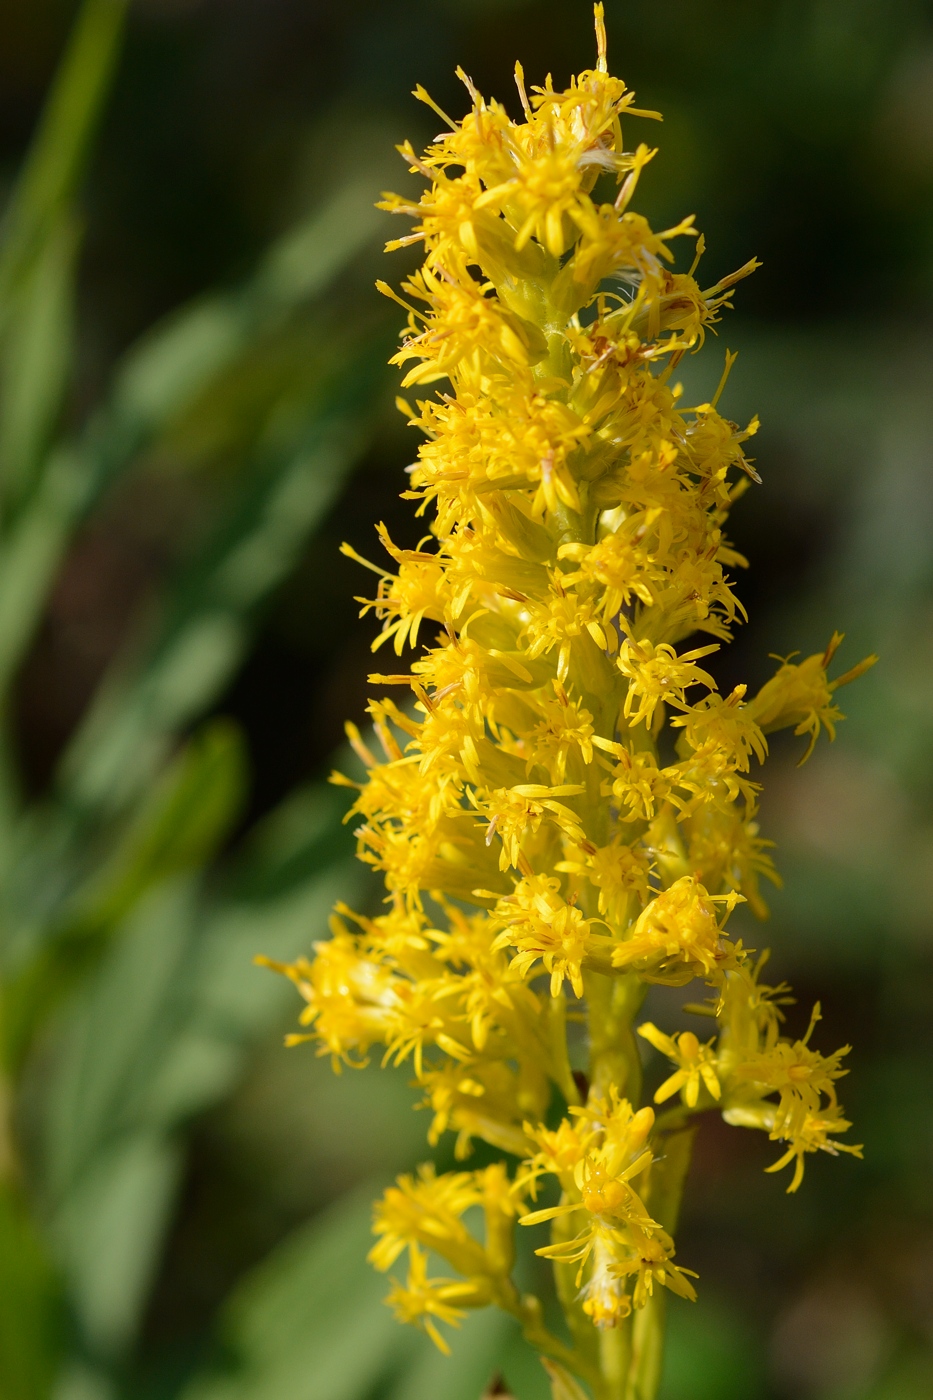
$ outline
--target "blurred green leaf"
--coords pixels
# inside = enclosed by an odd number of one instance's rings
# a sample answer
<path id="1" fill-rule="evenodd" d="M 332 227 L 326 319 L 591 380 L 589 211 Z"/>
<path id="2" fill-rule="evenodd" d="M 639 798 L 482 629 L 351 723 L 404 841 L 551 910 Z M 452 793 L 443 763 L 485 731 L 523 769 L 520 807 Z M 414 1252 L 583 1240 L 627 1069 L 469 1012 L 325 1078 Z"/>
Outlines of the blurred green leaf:
<path id="1" fill-rule="evenodd" d="M 0 1393 L 4 1400 L 46 1400 L 64 1344 L 63 1313 L 59 1282 L 23 1201 L 13 1187 L 6 1183 L 0 1186 Z"/>
<path id="2" fill-rule="evenodd" d="M 79 513 L 82 499 L 82 480 L 76 451 L 60 448 L 53 452 L 27 508 L 18 517 L 0 547 L 0 696 L 7 691 L 13 675 L 31 638 L 46 598 L 47 592 L 66 545 L 70 529 Z"/>
<path id="3" fill-rule="evenodd" d="M 408 1365 L 389 1391 L 387 1400 L 480 1400 L 493 1376 L 500 1371 L 503 1354 L 508 1342 L 517 1329 L 513 1320 L 494 1308 L 488 1307 L 469 1315 L 456 1332 L 448 1333 L 451 1355 L 444 1356 L 431 1343 L 422 1343 Z"/>
<path id="4" fill-rule="evenodd" d="M 283 235 L 268 251 L 251 280 L 235 292 L 204 297 L 170 316 L 129 351 L 116 378 L 109 413 L 116 441 L 137 439 L 137 447 L 185 411 L 214 380 L 254 347 L 261 337 L 279 325 L 303 303 L 319 295 L 375 236 L 380 216 L 373 203 L 374 181 L 359 174 L 334 192 L 313 214 Z M 113 473 L 104 448 L 101 475 Z"/>
<path id="5" fill-rule="evenodd" d="M 336 848 L 332 828 L 333 795 L 325 790 L 319 813 L 298 840 L 297 807 L 290 820 L 295 836 L 284 861 L 269 833 L 290 823 L 287 811 L 275 815 L 253 845 L 248 889 L 206 890 L 191 876 L 166 880 L 136 905 L 94 976 L 71 1005 L 59 1040 L 45 1118 L 43 1196 L 84 1344 L 101 1359 L 118 1357 L 134 1335 L 175 1196 L 181 1161 L 178 1126 L 232 1090 L 250 1047 L 282 1021 L 294 990 L 283 979 L 261 974 L 251 960 L 259 949 L 279 958 L 293 958 L 323 929 L 335 898 L 353 889 L 358 877 L 348 861 L 347 840 Z M 311 817 L 316 795 L 308 792 L 297 805 Z"/>
<path id="6" fill-rule="evenodd" d="M 39 946 L 7 986 L 4 1030 L 6 1053 L 12 1062 L 21 1057 L 36 1026 L 65 993 L 121 921 L 149 889 L 182 872 L 199 869 L 220 844 L 238 815 L 245 789 L 245 755 L 238 729 L 221 719 L 204 728 L 185 747 L 151 790 L 104 859 L 92 867 L 89 875 L 47 930 L 38 932 Z"/>
<path id="7" fill-rule="evenodd" d="M 316 782 L 297 788 L 253 828 L 248 839 L 238 851 L 235 865 L 227 873 L 227 902 L 237 901 L 246 906 L 261 901 L 266 903 L 293 890 L 327 864 L 348 861 L 356 876 L 355 884 L 365 877 L 363 867 L 352 860 L 353 838 L 343 820 L 348 806 L 346 790 L 327 783 Z M 335 756 L 336 766 L 345 772 L 358 762 L 347 744 Z"/>
<path id="8" fill-rule="evenodd" d="M 142 658 L 126 668 L 120 668 L 104 686 L 73 740 L 61 766 L 64 801 L 79 808 L 115 808 L 128 802 L 150 779 L 175 731 L 208 706 L 241 661 L 257 609 L 273 588 L 295 567 L 311 531 L 335 498 L 366 437 L 365 406 L 371 396 L 376 361 L 368 355 L 350 370 L 341 391 L 286 449 L 246 483 L 204 551 L 179 580 L 164 609 L 162 624 Z"/>
<path id="9" fill-rule="evenodd" d="M 45 257 L 49 243 L 61 236 L 62 217 L 80 181 L 116 63 L 126 8 L 125 0 L 85 0 L 54 81 L 24 167 L 8 204 L 0 234 L 0 335 L 5 330 L 11 295 L 17 286 Z"/>
<path id="10" fill-rule="evenodd" d="M 96 1357 L 107 1358 L 121 1350 L 132 1338 L 147 1294 L 171 1212 L 182 1165 L 181 1145 L 156 1132 L 117 1138 L 95 1156 L 64 1201 L 50 1226 L 58 1255 L 69 1284 L 69 1294 L 84 1343 Z"/>
<path id="11" fill-rule="evenodd" d="M 164 1053 L 166 1039 L 171 1037 L 184 1010 L 171 1004 L 184 971 L 195 914 L 196 895 L 192 880 L 177 880 L 152 893 L 128 922 L 105 962 L 69 1016 L 50 1096 L 45 1136 L 44 1190 L 51 1207 L 57 1209 L 101 1150 L 131 1130 L 150 1128 L 139 1106 Z"/>
<path id="12" fill-rule="evenodd" d="M 114 1400 L 117 1393 L 116 1385 L 104 1369 L 90 1365 L 87 1360 L 75 1357 L 69 1359 L 56 1381 L 54 1392 L 54 1400 Z"/>
<path id="13" fill-rule="evenodd" d="M 298 1231 L 242 1284 L 229 1302 L 221 1329 L 223 1360 L 214 1370 L 185 1388 L 183 1400 L 361 1400 L 394 1373 L 424 1338 L 399 1325 L 382 1302 L 387 1283 L 365 1261 L 371 1241 L 370 1223 L 373 1186 L 341 1201 L 320 1218 Z"/>
<path id="14" fill-rule="evenodd" d="M 3 494 L 16 500 L 39 472 L 40 458 L 58 413 L 69 370 L 71 284 L 77 242 L 75 222 L 71 208 L 115 66 L 125 13 L 125 0 L 86 0 L 74 27 L 22 171 L 8 203 L 0 233 L 0 472 Z M 64 534 L 53 522 L 70 516 L 80 496 L 61 456 L 35 509 L 27 511 L 0 546 L 0 697 L 5 692 L 13 669 L 33 629 L 50 577 L 62 551 Z"/>
<path id="15" fill-rule="evenodd" d="M 247 782 L 246 751 L 239 729 L 228 720 L 218 719 L 207 725 L 188 742 L 170 768 L 163 775 L 91 885 L 84 890 L 70 919 L 73 935 L 113 926 L 137 901 L 144 890 L 179 873 L 200 868 L 215 851 L 240 813 Z"/>
<path id="16" fill-rule="evenodd" d="M 252 279 L 235 292 L 202 299 L 170 317 L 130 350 L 116 373 L 108 402 L 94 413 L 78 438 L 52 450 L 28 506 L 14 524 L 0 553 L 0 695 L 6 689 L 35 628 L 48 591 L 72 530 L 140 453 L 270 329 L 280 324 L 307 299 L 319 294 L 372 237 L 378 215 L 372 207 L 373 186 L 357 175 L 271 249 Z M 211 656 L 225 655 L 228 642 L 219 623 L 204 639 Z M 319 441 L 295 441 L 295 453 L 310 458 L 325 450 L 322 433 Z M 348 420 L 359 429 L 363 396 L 349 406 Z M 371 374 L 362 374 L 366 389 L 371 387 Z"/>
<path id="17" fill-rule="evenodd" d="M 0 410 L 0 474 L 11 508 L 15 509 L 31 487 L 56 422 L 71 369 L 73 278 L 79 236 L 75 221 L 65 213 L 51 229 L 43 249 L 12 295 L 5 337 L 0 342 Z"/>
<path id="18" fill-rule="evenodd" d="M 350 855 L 348 836 L 336 844 L 331 820 L 336 808 L 330 789 L 309 791 L 285 806 L 311 814 L 318 805 L 317 831 L 313 823 L 282 861 L 262 832 L 248 861 L 252 873 L 245 892 L 239 885 L 207 894 L 185 877 L 162 885 L 134 914 L 95 977 L 74 1006 L 51 1101 L 47 1150 L 48 1188 L 55 1200 L 111 1129 L 156 1122 L 169 1127 L 228 1088 L 230 1064 L 223 1050 L 240 1048 L 274 1024 L 294 994 L 286 981 L 258 972 L 252 961 L 257 950 L 276 958 L 292 958 L 325 926 L 334 898 L 358 886 L 362 874 Z M 183 1072 L 194 1046 L 203 1071 L 187 1082 L 174 1066 Z M 271 827 L 286 815 L 284 809 L 262 824 Z"/>
<path id="19" fill-rule="evenodd" d="M 398 1323 L 384 1302 L 388 1283 L 365 1260 L 371 1241 L 372 1200 L 380 1187 L 375 1182 L 343 1199 L 290 1238 L 240 1286 L 227 1307 L 220 1334 L 221 1354 L 211 1371 L 189 1384 L 182 1400 L 367 1400 L 376 1393 L 388 1400 L 478 1400 L 494 1374 L 510 1336 L 517 1332 L 513 1321 L 490 1307 L 468 1317 L 459 1331 L 451 1335 L 451 1356 L 443 1356 L 424 1335 Z"/>
<path id="20" fill-rule="evenodd" d="M 659 1400 L 755 1400 L 766 1393 L 760 1347 L 748 1333 L 743 1319 L 715 1300 L 703 1295 L 695 1305 L 674 1299 L 669 1307 L 664 1361 Z"/>

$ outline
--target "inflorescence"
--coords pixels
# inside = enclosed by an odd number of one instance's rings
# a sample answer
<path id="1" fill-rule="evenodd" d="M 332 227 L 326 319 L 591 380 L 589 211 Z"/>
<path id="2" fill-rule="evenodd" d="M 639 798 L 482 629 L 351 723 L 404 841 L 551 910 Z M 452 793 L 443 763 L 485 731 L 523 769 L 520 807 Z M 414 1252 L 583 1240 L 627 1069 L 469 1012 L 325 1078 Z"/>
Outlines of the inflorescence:
<path id="1" fill-rule="evenodd" d="M 422 1325 L 443 1349 L 439 1324 L 455 1324 L 468 1309 L 496 1303 L 517 1317 L 556 1377 L 571 1372 L 601 1397 L 652 1396 L 660 1366 L 662 1290 L 694 1298 L 690 1271 L 675 1262 L 673 1235 L 696 1115 L 715 1108 L 727 1122 L 768 1133 L 796 1191 L 809 1153 L 861 1150 L 838 1139 L 849 1127 L 835 1092 L 847 1047 L 826 1056 L 810 1045 L 819 1008 L 802 1040 L 781 1035 L 786 988 L 761 982 L 762 966 L 725 927 L 736 903 L 766 914 L 759 881 L 778 879 L 755 819 L 759 786 L 750 772 L 767 757 L 769 733 L 789 727 L 813 744 L 841 718 L 834 692 L 873 662 L 829 679 L 838 634 L 822 654 L 784 663 L 758 693 L 719 694 L 708 660 L 745 616 L 731 574 L 745 562 L 723 534 L 731 505 L 758 475 L 745 450 L 758 422 L 740 428 L 717 410 L 725 376 L 712 401 L 687 407 L 673 373 L 685 353 L 697 350 L 755 261 L 704 289 L 697 278 L 702 236 L 690 272 L 672 272 L 672 240 L 697 237 L 691 218 L 658 234 L 631 205 L 651 148 L 625 149 L 621 124 L 654 117 L 607 68 L 601 5 L 597 7 L 598 64 L 562 90 L 526 87 L 518 65 L 519 121 L 460 74 L 473 105 L 457 123 L 416 90 L 446 126 L 422 157 L 406 144 L 401 154 L 428 186 L 418 202 L 389 194 L 381 207 L 416 221 L 389 249 L 422 242 L 425 261 L 395 295 L 409 317 L 396 363 L 406 367 L 403 387 L 429 396 L 398 405 L 425 436 L 405 494 L 431 522 L 418 549 L 401 549 L 378 527 L 391 563 L 364 604 L 383 624 L 373 648 L 415 656 L 407 670 L 370 678 L 385 694 L 368 708 L 382 757 L 348 726 L 368 776 L 354 787 L 360 857 L 385 877 L 386 912 L 367 918 L 340 906 L 313 959 L 282 967 L 305 997 L 304 1032 L 336 1064 L 362 1065 L 375 1045 L 394 1063 L 409 1062 L 432 1115 L 430 1142 L 452 1130 L 460 1160 L 479 1138 L 514 1162 L 400 1178 L 376 1208 L 374 1265 L 387 1271 L 407 1252 L 408 1276 L 389 1295 L 400 1319 Z M 569 1342 L 544 1327 L 541 1304 L 513 1284 L 515 1226 L 545 1221 Z M 691 1007 L 713 1034 L 668 1034 L 636 1019 L 649 984 L 681 987 L 698 978 L 711 991 Z M 672 1064 L 651 1105 L 643 1105 L 638 1036 Z M 428 1272 L 440 1258 L 455 1277 Z"/>

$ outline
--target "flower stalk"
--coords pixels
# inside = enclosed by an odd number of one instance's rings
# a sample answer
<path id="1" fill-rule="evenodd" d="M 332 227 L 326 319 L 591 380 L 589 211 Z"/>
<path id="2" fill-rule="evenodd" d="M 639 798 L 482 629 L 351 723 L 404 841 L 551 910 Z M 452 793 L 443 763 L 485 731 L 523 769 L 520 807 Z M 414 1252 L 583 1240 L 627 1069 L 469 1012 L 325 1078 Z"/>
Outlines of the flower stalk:
<path id="1" fill-rule="evenodd" d="M 717 408 L 734 355 L 712 401 L 686 407 L 674 371 L 684 355 L 699 349 L 755 260 L 703 290 L 696 274 L 704 248 L 690 217 L 658 234 L 631 205 L 654 149 L 624 140 L 633 123 L 655 118 L 608 69 L 601 5 L 596 6 L 598 63 L 560 92 L 550 82 L 529 92 L 517 66 L 518 120 L 463 78 L 472 105 L 462 121 L 452 121 L 418 88 L 445 128 L 423 155 L 400 148 L 427 188 L 418 202 L 388 194 L 382 207 L 415 222 L 390 248 L 422 243 L 425 262 L 392 296 L 409 318 L 396 360 L 415 399 L 398 404 L 424 437 L 404 495 L 430 523 L 417 549 L 401 549 L 379 525 L 388 566 L 369 565 L 379 584 L 362 606 L 383 624 L 373 647 L 412 657 L 406 669 L 373 675 L 372 744 L 348 727 L 366 779 L 334 778 L 354 791 L 359 855 L 385 878 L 386 908 L 374 919 L 337 907 L 330 940 L 315 944 L 315 957 L 280 966 L 305 998 L 301 1034 L 340 1065 L 362 1065 L 376 1046 L 388 1062 L 409 1062 L 431 1117 L 430 1143 L 452 1131 L 461 1162 L 479 1139 L 503 1155 L 493 1166 L 401 1177 L 376 1207 L 373 1264 L 388 1271 L 405 1255 L 409 1270 L 388 1298 L 402 1320 L 422 1326 L 440 1347 L 468 1309 L 497 1304 L 515 1317 L 546 1361 L 557 1396 L 653 1400 L 660 1378 L 666 1293 L 693 1300 L 695 1275 L 675 1258 L 674 1233 L 698 1114 L 709 1111 L 769 1135 L 796 1191 L 809 1153 L 856 1154 L 836 1091 L 847 1047 L 827 1056 L 810 1046 L 819 1008 L 802 1040 L 781 1034 L 787 988 L 761 982 L 762 967 L 727 928 L 738 903 L 764 917 L 761 881 L 778 879 L 755 815 L 768 734 L 788 726 L 812 745 L 841 718 L 834 692 L 874 661 L 829 679 L 838 635 L 820 655 L 784 662 L 759 693 L 719 693 L 710 660 L 745 616 L 732 576 L 745 563 L 724 533 L 731 506 L 758 475 L 746 449 L 758 421 L 739 427 Z M 545 1329 L 540 1299 L 520 1294 L 512 1279 L 516 1229 L 544 1224 L 567 1340 Z M 706 984 L 706 1000 L 688 1004 L 702 1031 L 670 1035 L 639 1017 L 650 985 Z M 651 1103 L 644 1100 L 642 1060 L 650 1045 L 670 1066 Z M 675 240 L 698 240 L 689 272 L 673 271 Z"/>

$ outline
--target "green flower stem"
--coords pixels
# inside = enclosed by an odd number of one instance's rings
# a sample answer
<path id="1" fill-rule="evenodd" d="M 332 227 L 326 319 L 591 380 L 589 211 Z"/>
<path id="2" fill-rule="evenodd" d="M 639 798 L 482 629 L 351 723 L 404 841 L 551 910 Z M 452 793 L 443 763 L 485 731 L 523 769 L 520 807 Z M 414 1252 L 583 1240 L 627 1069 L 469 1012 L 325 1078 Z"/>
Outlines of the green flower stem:
<path id="1" fill-rule="evenodd" d="M 642 1091 L 642 1065 L 632 1023 L 646 995 L 647 985 L 634 975 L 608 976 L 598 973 L 586 972 L 584 980 L 589 1017 L 590 1062 L 589 1077 L 592 1091 L 608 1096 L 610 1087 L 614 1086 L 620 1096 L 627 1098 L 635 1106 L 639 1105 Z"/>

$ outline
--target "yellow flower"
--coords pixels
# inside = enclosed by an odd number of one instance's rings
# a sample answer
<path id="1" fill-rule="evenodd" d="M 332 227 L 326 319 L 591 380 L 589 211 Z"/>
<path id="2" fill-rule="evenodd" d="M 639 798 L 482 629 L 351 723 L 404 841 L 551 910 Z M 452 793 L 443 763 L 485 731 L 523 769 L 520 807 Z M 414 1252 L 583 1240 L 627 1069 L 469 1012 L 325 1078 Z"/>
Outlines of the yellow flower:
<path id="1" fill-rule="evenodd" d="M 374 1211 L 374 1232 L 378 1238 L 370 1253 L 370 1260 L 379 1270 L 386 1271 L 406 1248 L 419 1244 L 440 1254 L 465 1275 L 484 1274 L 487 1268 L 485 1252 L 469 1232 L 461 1218 L 467 1210 L 482 1202 L 483 1197 L 474 1172 L 456 1172 L 436 1175 L 433 1166 L 421 1167 L 417 1176 L 405 1175 L 398 1177 L 396 1186 L 388 1188 Z"/>
<path id="2" fill-rule="evenodd" d="M 486 830 L 486 844 L 491 844 L 495 834 L 501 842 L 500 869 L 520 868 L 523 839 L 528 832 L 537 832 L 548 817 L 571 840 L 584 839 L 577 816 L 559 798 L 576 796 L 585 790 L 579 785 L 560 785 L 553 787 L 537 784 L 521 784 L 509 789 L 492 789 L 481 808 Z M 478 797 L 472 795 L 475 805 L 480 806 Z"/>
<path id="3" fill-rule="evenodd" d="M 391 1289 L 386 1301 L 393 1309 L 398 1320 L 420 1326 L 443 1354 L 449 1355 L 450 1347 L 437 1328 L 433 1319 L 458 1327 L 465 1316 L 467 1307 L 481 1307 L 491 1302 L 491 1290 L 480 1281 L 472 1280 L 468 1282 L 427 1277 L 427 1257 L 414 1245 L 409 1252 L 409 1267 L 407 1283 L 403 1286 L 393 1279 Z"/>
<path id="4" fill-rule="evenodd" d="M 715 680 L 695 664 L 698 659 L 717 650 L 717 646 L 711 645 L 678 655 L 672 646 L 663 642 L 653 646 L 650 642 L 639 643 L 627 638 L 621 645 L 617 663 L 619 669 L 629 680 L 623 711 L 633 728 L 643 721 L 650 724 L 659 703 L 683 703 L 687 690 L 699 684 L 715 689 Z"/>
<path id="5" fill-rule="evenodd" d="M 783 1131 L 773 1130 L 770 1135 L 773 1139 L 790 1138 L 790 1146 L 780 1159 L 765 1170 L 769 1172 L 776 1172 L 793 1161 L 795 1165 L 794 1173 L 787 1191 L 791 1194 L 797 1190 L 803 1179 L 805 1155 L 817 1151 L 823 1151 L 837 1157 L 840 1151 L 861 1158 L 862 1146 L 837 1142 L 833 1135 L 847 1131 L 851 1124 L 844 1119 L 838 1105 L 819 1112 L 806 1114 L 792 1136 Z"/>
<path id="6" fill-rule="evenodd" d="M 522 1078 L 504 1062 L 477 1060 L 464 1062 L 454 1061 L 437 1068 L 426 1068 L 418 1079 L 425 1091 L 426 1106 L 430 1107 L 434 1114 L 428 1137 L 433 1146 L 449 1128 L 458 1133 L 454 1155 L 461 1159 L 469 1155 L 473 1138 L 479 1138 L 501 1150 L 521 1158 L 528 1150 L 528 1138 L 521 1126 L 529 1111 L 537 1117 L 545 1112 L 550 1096 L 545 1075 L 534 1082 Z"/>
<path id="7" fill-rule="evenodd" d="M 748 772 L 750 755 L 755 755 L 759 763 L 763 763 L 767 755 L 767 743 L 759 726 L 748 712 L 748 707 L 743 702 L 747 687 L 739 685 L 725 698 L 715 695 L 709 695 L 697 705 L 688 707 L 683 714 L 672 718 L 671 726 L 683 728 L 685 741 L 699 761 L 707 754 L 723 753 L 727 767 L 735 771 Z"/>
<path id="8" fill-rule="evenodd" d="M 696 1108 L 701 1087 L 705 1088 L 713 1100 L 719 1101 L 721 1094 L 721 1088 L 716 1071 L 715 1056 L 709 1045 L 702 1045 L 691 1031 L 684 1032 L 674 1038 L 662 1033 L 649 1021 L 637 1028 L 639 1034 L 679 1067 L 655 1092 L 654 1101 L 660 1104 L 679 1091 L 683 1092 L 684 1102 L 690 1108 Z"/>
<path id="9" fill-rule="evenodd" d="M 375 1045 L 388 1060 L 410 1062 L 435 1144 L 450 1131 L 460 1160 L 480 1141 L 504 1159 L 480 1170 L 401 1176 L 376 1208 L 373 1262 L 387 1270 L 407 1249 L 410 1276 L 389 1295 L 397 1314 L 444 1344 L 437 1327 L 488 1301 L 508 1311 L 540 1353 L 599 1397 L 617 1391 L 619 1357 L 629 1356 L 628 1391 L 654 1400 L 660 1310 L 652 1302 L 656 1285 L 693 1299 L 689 1272 L 675 1262 L 674 1232 L 694 1113 L 717 1107 L 728 1122 L 769 1133 L 798 1188 L 810 1152 L 853 1153 L 836 1089 L 845 1048 L 829 1055 L 780 1034 L 785 987 L 768 988 L 724 922 L 739 901 L 763 917 L 760 879 L 778 880 L 756 814 L 768 734 L 787 725 L 813 743 L 841 719 L 834 693 L 874 661 L 829 680 L 838 633 L 822 655 L 786 662 L 753 698 L 740 683 L 723 697 L 708 661 L 746 616 L 733 577 L 747 562 L 728 542 L 728 513 L 744 487 L 761 481 L 747 450 L 758 420 L 739 426 L 718 410 L 734 354 L 711 401 L 688 407 L 673 372 L 684 355 L 699 349 L 756 260 L 707 285 L 696 278 L 705 245 L 688 217 L 658 232 L 634 206 L 641 174 L 656 152 L 633 132 L 634 94 L 608 71 L 602 5 L 596 5 L 597 62 L 563 88 L 527 86 L 517 66 L 519 116 L 482 95 L 461 71 L 470 110 L 456 121 L 416 88 L 444 128 L 423 153 L 399 148 L 425 188 L 419 198 L 386 194 L 381 206 L 413 226 L 388 246 L 422 245 L 424 262 L 391 296 L 406 313 L 395 363 L 421 398 L 398 406 L 423 437 L 404 492 L 426 524 L 416 549 L 401 549 L 379 525 L 386 569 L 345 550 L 379 577 L 374 595 L 358 601 L 381 625 L 372 647 L 398 659 L 367 709 L 374 742 L 347 726 L 363 775 L 333 778 L 351 791 L 359 857 L 382 875 L 389 901 L 377 918 L 342 909 L 312 958 L 278 965 L 305 998 L 302 1034 L 338 1065 L 362 1063 Z M 712 1040 L 642 1024 L 640 1033 L 674 1063 L 655 1100 L 681 1099 L 658 1117 L 640 1102 L 642 1074 L 634 1026 L 648 983 L 682 986 L 698 978 L 714 991 L 710 1002 L 689 1008 L 715 1020 Z M 552 1238 L 537 1251 L 551 1262 L 572 1345 L 547 1330 L 543 1305 L 511 1281 L 516 1213 L 526 1225 L 550 1222 Z M 525 1201 L 550 1179 L 561 1199 L 526 1213 Z M 429 1252 L 446 1260 L 458 1278 L 428 1278 Z M 599 1342 L 593 1327 L 625 1333 Z"/>
<path id="10" fill-rule="evenodd" d="M 683 876 L 646 906 L 628 936 L 612 950 L 612 965 L 619 968 L 635 966 L 646 979 L 680 985 L 699 975 L 714 980 L 742 960 L 741 949 L 726 938 L 716 912 L 715 904 L 724 904 L 727 915 L 742 898 L 734 892 L 713 896 L 692 876 Z"/>
<path id="11" fill-rule="evenodd" d="M 559 882 L 556 878 L 530 875 L 517 884 L 513 893 L 502 898 L 496 907 L 494 918 L 506 925 L 493 946 L 514 948 L 518 951 L 511 965 L 525 977 L 539 960 L 550 977 L 551 997 L 559 995 L 564 979 L 569 980 L 577 998 L 583 995 L 582 967 L 586 958 L 608 953 L 609 937 L 593 933 L 593 920 L 587 919 L 575 905 L 567 902 L 559 894 Z"/>
<path id="12" fill-rule="evenodd" d="M 812 1049 L 808 1042 L 820 1015 L 818 1003 L 812 1014 L 810 1025 L 803 1039 L 792 1042 L 783 1039 L 765 1046 L 761 1051 L 735 1066 L 732 1071 L 734 1080 L 752 1083 L 762 1095 L 777 1091 L 780 1101 L 773 1125 L 773 1131 L 783 1136 L 793 1136 L 807 1117 L 820 1111 L 823 1097 L 827 1098 L 830 1110 L 837 1109 L 835 1082 L 847 1073 L 839 1063 L 851 1048 L 845 1045 L 827 1057 Z"/>
<path id="13" fill-rule="evenodd" d="M 606 918 L 610 926 L 624 927 L 627 922 L 628 911 L 633 902 L 641 906 L 647 897 L 651 860 L 647 851 L 636 846 L 629 845 L 617 836 L 607 846 L 597 847 L 588 842 L 569 849 L 572 859 L 556 863 L 555 870 L 576 875 L 584 879 L 598 890 L 598 913 Z"/>
<path id="14" fill-rule="evenodd" d="M 801 762 L 810 756 L 822 727 L 826 727 L 831 739 L 835 739 L 835 723 L 844 717 L 832 699 L 835 690 L 855 679 L 871 667 L 878 658 L 870 655 L 842 676 L 830 681 L 826 672 L 843 638 L 838 632 L 833 635 L 824 653 L 811 655 L 802 663 L 794 664 L 788 657 L 771 680 L 767 682 L 749 706 L 752 716 L 765 733 L 794 725 L 795 735 L 810 734 L 810 741 Z"/>
<path id="15" fill-rule="evenodd" d="M 652 1154 L 645 1144 L 654 1122 L 653 1110 L 644 1108 L 637 1112 L 613 1090 L 609 1099 L 595 1098 L 583 1109 L 574 1110 L 580 1124 L 575 1130 L 564 1124 L 559 1132 L 537 1131 L 539 1151 L 528 1163 L 527 1179 L 535 1180 L 549 1172 L 557 1176 L 565 1191 L 561 1204 L 527 1213 L 519 1222 L 525 1226 L 568 1217 L 577 1227 L 577 1234 L 535 1251 L 542 1256 L 563 1263 L 578 1263 L 576 1281 L 584 1313 L 600 1328 L 616 1327 L 636 1308 L 644 1307 L 655 1281 L 688 1298 L 695 1296 L 684 1269 L 673 1263 L 673 1243 L 667 1232 L 648 1214 L 643 1200 L 630 1183 L 650 1170 Z M 629 1293 L 627 1280 L 634 1276 L 634 1290 Z"/>
<path id="16" fill-rule="evenodd" d="M 544 702 L 544 716 L 532 729 L 527 742 L 529 756 L 526 762 L 528 770 L 537 765 L 546 768 L 556 783 L 562 784 L 567 774 L 568 759 L 577 759 L 574 768 L 593 762 L 592 728 L 592 715 L 578 702 L 570 700 L 562 686 L 555 682 L 557 700 Z"/>

